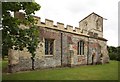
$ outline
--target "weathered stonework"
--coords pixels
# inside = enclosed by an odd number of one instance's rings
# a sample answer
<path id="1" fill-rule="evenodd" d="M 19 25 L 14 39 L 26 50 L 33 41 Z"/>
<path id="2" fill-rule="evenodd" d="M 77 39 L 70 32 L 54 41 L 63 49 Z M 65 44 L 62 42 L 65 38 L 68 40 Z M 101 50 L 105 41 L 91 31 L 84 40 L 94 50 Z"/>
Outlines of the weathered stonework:
<path id="1" fill-rule="evenodd" d="M 35 69 L 47 68 L 52 67 L 73 66 L 82 65 L 101 63 L 105 63 L 109 62 L 109 58 L 107 48 L 107 40 L 103 38 L 103 18 L 100 16 L 94 13 L 92 13 L 79 22 L 79 27 L 75 27 L 74 31 L 73 28 L 73 26 L 69 25 L 65 26 L 67 27 L 65 28 L 63 23 L 61 23 L 57 22 L 57 25 L 53 25 L 54 22 L 52 20 L 46 19 L 45 18 L 45 23 L 41 22 L 40 19 L 41 21 L 40 17 L 33 17 L 37 20 L 36 24 L 39 28 L 40 34 L 40 42 L 37 49 L 36 50 L 35 60 L 34 63 Z M 22 51 L 9 50 L 9 70 L 12 72 L 23 70 L 29 70 L 32 68 L 32 64 L 31 55 L 27 50 L 26 48 Z M 51 55 L 45 55 L 45 39 L 50 39 L 54 40 L 53 54 Z M 78 42 L 82 40 L 83 42 L 84 40 L 84 54 L 82 54 L 78 55 Z M 20 28 L 28 28 L 23 25 L 21 25 Z M 17 13 L 16 16 L 20 16 L 22 14 Z"/>

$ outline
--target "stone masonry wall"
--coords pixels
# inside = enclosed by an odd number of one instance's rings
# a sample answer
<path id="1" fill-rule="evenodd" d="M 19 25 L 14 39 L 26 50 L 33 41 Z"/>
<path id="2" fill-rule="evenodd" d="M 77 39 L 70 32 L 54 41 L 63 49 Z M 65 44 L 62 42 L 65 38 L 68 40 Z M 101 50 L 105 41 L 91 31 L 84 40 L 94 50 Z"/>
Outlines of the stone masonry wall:
<path id="1" fill-rule="evenodd" d="M 38 17 L 35 17 L 36 21 L 38 18 L 37 24 L 36 24 L 39 28 L 40 33 L 39 38 L 40 36 L 40 42 L 36 50 L 35 61 L 35 69 L 37 69 L 53 67 L 67 66 L 84 65 L 99 62 L 100 62 L 102 58 L 102 63 L 106 63 L 109 62 L 109 58 L 107 48 L 107 40 L 103 38 L 103 19 L 102 17 L 97 15 L 94 12 L 87 17 L 81 21 L 79 23 L 79 27 L 75 27 L 75 29 L 73 29 L 73 26 L 69 25 L 65 26 L 67 27 L 65 28 L 63 23 L 61 23 L 57 22 L 57 25 L 53 25 L 53 21 L 48 19 L 45 19 L 45 23 L 43 22 L 40 21 L 42 20 Z M 23 51 L 21 51 L 9 50 L 9 71 L 16 72 L 14 71 L 26 70 L 30 70 L 32 67 L 31 55 L 27 50 L 25 47 Z M 45 55 L 45 39 L 53 39 L 54 41 L 54 50 L 53 55 Z M 85 41 L 84 42 L 84 56 L 83 54 L 79 55 L 77 54 L 78 50 L 77 48 L 78 42 L 81 40 Z M 95 37 L 90 35 L 89 32 L 97 33 L 99 35 Z M 25 29 L 24 25 L 21 26 Z M 94 54 L 94 59 L 92 59 L 93 57 Z"/>
<path id="2" fill-rule="evenodd" d="M 91 14 L 79 22 L 79 26 L 83 32 L 83 34 L 88 35 L 89 32 L 97 33 L 99 37 L 103 37 L 103 18 L 100 16 L 94 13 L 91 13 Z"/>

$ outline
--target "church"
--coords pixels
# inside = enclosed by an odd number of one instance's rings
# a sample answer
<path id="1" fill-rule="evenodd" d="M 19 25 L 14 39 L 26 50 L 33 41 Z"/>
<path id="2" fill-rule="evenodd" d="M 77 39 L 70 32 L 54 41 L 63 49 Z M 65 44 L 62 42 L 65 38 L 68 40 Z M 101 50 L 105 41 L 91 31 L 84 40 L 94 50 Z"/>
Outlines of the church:
<path id="1" fill-rule="evenodd" d="M 93 12 L 80 21 L 79 22 L 79 27 L 74 27 L 70 25 L 66 25 L 65 27 L 64 23 L 59 22 L 58 21 L 56 25 L 54 25 L 54 21 L 49 19 L 45 19 L 45 22 L 41 22 L 41 18 L 36 16 L 33 17 L 37 20 L 37 24 L 35 24 L 39 27 L 40 37 L 39 35 L 40 40 L 39 44 L 36 50 L 35 60 L 34 63 L 35 69 L 47 68 L 60 67 L 71 67 L 84 65 L 88 65 L 93 64 L 93 65 L 97 64 L 101 64 L 108 63 L 109 61 L 109 57 L 107 49 L 107 41 L 103 36 L 103 17 Z M 25 70 L 28 70 L 32 68 L 32 64 L 31 55 L 27 50 L 26 47 L 23 51 L 13 50 L 12 50 L 8 53 L 9 65 L 9 69 L 13 72 Z M 18 11 L 15 15 L 19 17 L 25 16 L 22 14 L 24 13 L 19 12 Z M 27 28 L 26 26 L 22 25 L 19 26 L 22 28 Z"/>

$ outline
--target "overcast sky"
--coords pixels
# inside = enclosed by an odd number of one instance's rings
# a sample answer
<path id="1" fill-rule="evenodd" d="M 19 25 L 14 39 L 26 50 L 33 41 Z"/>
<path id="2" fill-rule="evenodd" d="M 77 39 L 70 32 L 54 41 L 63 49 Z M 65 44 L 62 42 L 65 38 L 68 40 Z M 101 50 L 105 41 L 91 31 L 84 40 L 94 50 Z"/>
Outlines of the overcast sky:
<path id="1" fill-rule="evenodd" d="M 118 1 L 120 0 L 35 0 L 37 3 L 41 5 L 41 7 L 40 11 L 37 11 L 35 15 L 41 17 L 41 21 L 44 22 L 45 20 L 45 18 L 50 19 L 56 22 L 54 23 L 55 25 L 57 21 L 58 22 L 64 23 L 66 25 L 68 24 L 74 26 L 74 27 L 78 27 L 79 25 L 79 21 L 93 12 L 97 13 L 98 14 L 104 18 L 108 19 L 109 20 L 104 20 L 104 25 L 103 29 L 104 27 L 103 37 L 107 39 L 108 39 L 107 45 L 108 44 L 110 46 L 117 46 L 118 44 Z"/>

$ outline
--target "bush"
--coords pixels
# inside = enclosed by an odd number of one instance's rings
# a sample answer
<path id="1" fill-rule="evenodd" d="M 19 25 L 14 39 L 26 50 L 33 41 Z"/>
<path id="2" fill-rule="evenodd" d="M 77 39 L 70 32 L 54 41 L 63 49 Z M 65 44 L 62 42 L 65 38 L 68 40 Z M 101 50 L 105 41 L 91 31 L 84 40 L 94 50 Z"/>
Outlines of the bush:
<path id="1" fill-rule="evenodd" d="M 109 56 L 111 60 L 115 60 L 120 61 L 120 46 L 116 47 L 110 46 L 106 47 L 108 48 Z"/>
<path id="2" fill-rule="evenodd" d="M 110 60 L 117 60 L 117 54 L 115 53 L 109 53 Z"/>

